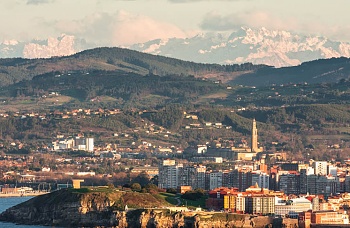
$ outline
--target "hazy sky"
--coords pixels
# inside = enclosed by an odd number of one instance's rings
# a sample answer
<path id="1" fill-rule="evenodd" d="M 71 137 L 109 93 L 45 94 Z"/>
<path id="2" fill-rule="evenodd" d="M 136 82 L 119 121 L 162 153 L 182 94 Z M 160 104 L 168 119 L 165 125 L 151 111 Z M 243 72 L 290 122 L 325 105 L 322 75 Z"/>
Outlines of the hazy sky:
<path id="1" fill-rule="evenodd" d="M 309 34 L 322 35 L 335 40 L 350 41 L 350 0 L 0 0 L 0 42 L 11 39 L 22 41 L 28 41 L 34 39 L 45 39 L 49 37 L 57 37 L 64 33 L 75 36 L 100 45 L 109 46 L 117 46 L 137 43 L 159 38 L 188 37 L 200 32 L 217 31 L 232 31 L 242 26 L 247 26 L 255 28 L 265 27 L 269 29 L 280 29 Z"/>

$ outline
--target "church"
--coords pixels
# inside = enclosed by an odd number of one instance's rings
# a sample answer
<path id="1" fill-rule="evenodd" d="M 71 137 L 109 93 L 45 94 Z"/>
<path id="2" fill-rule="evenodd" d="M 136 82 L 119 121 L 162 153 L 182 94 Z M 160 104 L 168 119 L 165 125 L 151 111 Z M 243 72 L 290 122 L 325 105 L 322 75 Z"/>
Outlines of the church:
<path id="1" fill-rule="evenodd" d="M 232 150 L 236 155 L 235 158 L 235 160 L 253 160 L 257 153 L 262 152 L 263 152 L 263 147 L 258 147 L 258 132 L 255 119 L 254 118 L 252 122 L 251 135 L 251 147 L 249 148 L 244 148 L 244 150 L 241 149 L 243 148 L 237 148 L 233 147 Z"/>
<path id="2" fill-rule="evenodd" d="M 248 161 L 252 160 L 256 157 L 256 153 L 263 152 L 263 147 L 259 147 L 258 142 L 258 132 L 255 119 L 254 118 L 252 122 L 251 133 L 251 142 L 250 147 L 248 146 L 239 147 L 223 148 L 208 148 L 204 154 L 207 157 L 220 157 L 231 160 L 239 160 Z"/>

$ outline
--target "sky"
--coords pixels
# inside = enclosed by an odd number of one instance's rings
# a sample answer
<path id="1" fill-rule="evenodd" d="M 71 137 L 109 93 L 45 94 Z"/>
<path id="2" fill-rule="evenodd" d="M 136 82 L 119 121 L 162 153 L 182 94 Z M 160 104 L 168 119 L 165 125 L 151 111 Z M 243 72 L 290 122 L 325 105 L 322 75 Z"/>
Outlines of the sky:
<path id="1" fill-rule="evenodd" d="M 204 0 L 0 0 L 0 43 L 6 40 L 14 40 L 26 42 L 36 39 L 42 40 L 51 37 L 58 37 L 63 34 L 72 35 L 80 39 L 84 39 L 88 42 L 101 46 L 124 46 L 156 39 L 163 39 L 176 37 L 181 38 L 191 37 L 199 33 L 212 32 L 227 32 L 234 31 L 243 26 L 254 28 L 264 27 L 268 29 L 279 30 L 285 30 L 302 34 L 325 36 L 333 40 L 350 42 L 350 0 Z"/>

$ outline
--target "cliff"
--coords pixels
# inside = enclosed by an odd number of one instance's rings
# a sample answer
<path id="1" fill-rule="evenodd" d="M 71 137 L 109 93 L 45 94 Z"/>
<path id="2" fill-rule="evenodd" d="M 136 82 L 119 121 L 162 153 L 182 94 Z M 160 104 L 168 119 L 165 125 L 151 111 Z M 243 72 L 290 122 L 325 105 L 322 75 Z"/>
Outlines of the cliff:
<path id="1" fill-rule="evenodd" d="M 136 228 L 154 228 L 158 227 L 171 228 L 198 228 L 211 227 L 215 228 L 228 227 L 265 227 L 273 224 L 273 219 L 269 217 L 232 214 L 228 213 L 202 212 L 171 212 L 169 209 L 161 208 L 162 202 L 150 194 L 142 194 L 130 192 L 116 192 L 112 191 L 106 192 L 77 192 L 70 190 L 61 190 L 49 194 L 38 196 L 21 204 L 15 206 L 8 209 L 0 215 L 0 220 L 20 224 L 43 225 L 49 226 L 72 227 L 112 227 L 125 228 L 129 227 Z M 135 209 L 123 210 L 126 204 L 130 207 L 139 208 Z M 141 205 L 150 209 L 141 209 Z"/>
<path id="2" fill-rule="evenodd" d="M 90 191 L 86 189 L 72 190 L 65 189 L 53 192 L 45 195 L 41 195 L 8 209 L 0 215 L 0 220 L 22 224 L 33 224 L 53 226 L 54 225 L 67 227 L 90 226 L 114 226 L 118 225 L 119 221 L 123 221 L 125 215 L 119 211 L 124 210 L 125 206 L 132 207 L 149 207 L 151 208 L 160 206 L 167 202 L 162 201 L 147 193 L 124 192 L 107 189 L 100 191 Z"/>

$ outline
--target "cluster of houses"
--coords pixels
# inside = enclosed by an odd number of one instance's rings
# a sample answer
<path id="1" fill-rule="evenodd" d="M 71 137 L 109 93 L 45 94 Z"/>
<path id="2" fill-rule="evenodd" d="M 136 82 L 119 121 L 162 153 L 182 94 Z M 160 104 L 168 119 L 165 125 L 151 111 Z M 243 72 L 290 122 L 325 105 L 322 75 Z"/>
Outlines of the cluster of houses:
<path id="1" fill-rule="evenodd" d="M 15 117 L 19 117 L 23 119 L 28 118 L 38 118 L 42 120 L 46 119 L 53 116 L 56 118 L 60 119 L 64 119 L 76 117 L 81 117 L 93 115 L 102 115 L 106 116 L 119 114 L 121 111 L 118 109 L 102 109 L 100 108 L 95 110 L 89 109 L 76 109 L 67 111 L 63 111 L 55 110 L 51 112 L 46 113 L 30 112 L 15 112 L 10 115 L 13 115 Z M 8 113 L 0 113 L 0 117 L 7 118 L 10 114 Z"/>
<path id="2" fill-rule="evenodd" d="M 57 140 L 52 142 L 52 147 L 51 147 L 53 151 L 59 151 L 76 150 L 80 150 L 90 152 L 94 152 L 94 138 L 78 137 L 80 136 L 74 137 L 64 138 L 64 136 L 60 134 L 57 138 Z"/>
<path id="3" fill-rule="evenodd" d="M 293 218 L 314 218 L 321 211 L 329 213 L 323 216 L 333 216 L 337 224 L 349 224 L 349 220 L 348 216 L 345 212 L 349 209 L 350 201 L 350 176 L 348 173 L 348 168 L 346 164 L 332 164 L 326 161 L 316 161 L 310 160 L 307 164 L 295 162 L 291 162 L 277 163 L 273 165 L 266 165 L 260 161 L 242 162 L 238 162 L 232 165 L 232 169 L 228 170 L 215 170 L 209 169 L 204 165 L 189 163 L 187 164 L 179 163 L 174 160 L 166 159 L 159 165 L 158 174 L 158 187 L 167 189 L 170 188 L 178 189 L 178 192 L 183 193 L 190 190 L 201 188 L 209 191 L 209 198 L 206 205 L 210 209 L 227 211 L 239 213 L 245 213 L 261 215 L 270 215 Z M 308 216 L 300 215 L 301 213 L 311 212 L 317 214 Z"/>
<path id="4" fill-rule="evenodd" d="M 333 225 L 337 224 L 350 225 L 349 220 L 349 215 L 346 213 L 350 203 L 350 194 L 346 193 L 326 199 L 323 195 L 301 195 L 297 196 L 293 195 L 287 195 L 282 192 L 270 190 L 265 188 L 261 188 L 256 184 L 255 186 L 251 186 L 241 193 L 237 188 L 217 188 L 209 191 L 209 197 L 206 202 L 206 207 L 210 209 L 221 210 L 228 212 L 243 213 L 257 215 L 272 215 L 276 217 L 286 218 L 285 217 L 298 219 L 299 227 L 309 227 L 313 224 L 318 226 L 323 224 L 328 225 L 332 224 Z"/>
<path id="5" fill-rule="evenodd" d="M 159 188 L 177 188 L 180 186 L 189 186 L 193 189 L 199 188 L 209 190 L 221 187 L 234 187 L 239 189 L 239 191 L 244 191 L 251 186 L 256 184 L 261 188 L 266 188 L 277 191 L 282 191 L 286 194 L 292 194 L 296 195 L 303 194 L 322 194 L 326 196 L 331 196 L 341 193 L 350 192 L 350 176 L 348 173 L 348 168 L 346 164 L 334 164 L 324 161 L 315 161 L 311 160 L 308 164 L 293 162 L 282 162 L 269 166 L 258 161 L 253 161 L 249 163 L 239 162 L 232 164 L 231 168 L 226 170 L 216 170 L 208 169 L 204 164 L 184 163 L 179 163 L 174 160 L 167 159 L 162 161 L 158 168 L 159 184 Z"/>

